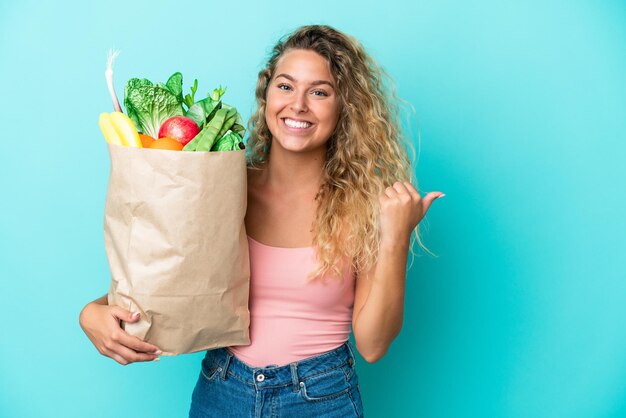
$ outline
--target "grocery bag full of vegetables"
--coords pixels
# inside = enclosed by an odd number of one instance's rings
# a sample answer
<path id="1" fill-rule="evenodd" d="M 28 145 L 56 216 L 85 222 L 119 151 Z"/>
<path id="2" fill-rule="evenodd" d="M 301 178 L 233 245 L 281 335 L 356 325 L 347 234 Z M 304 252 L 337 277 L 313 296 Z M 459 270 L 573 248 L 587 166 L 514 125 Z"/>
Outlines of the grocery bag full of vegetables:
<path id="1" fill-rule="evenodd" d="M 113 91 L 110 59 L 107 77 L 116 112 L 101 114 L 100 126 L 107 141 L 111 164 L 104 219 L 105 247 L 111 271 L 111 282 L 108 295 L 108 302 L 142 314 L 139 322 L 122 324 L 127 332 L 160 347 L 165 355 L 174 355 L 233 345 L 249 345 L 249 314 L 248 305 L 250 269 L 244 220 L 247 198 L 245 148 L 242 139 L 245 132 L 241 117 L 235 108 L 221 101 L 225 90 L 220 87 L 204 98 L 196 101 L 197 79 L 188 95 L 182 96 L 183 77 L 177 72 L 164 83 L 153 83 L 148 80 L 133 78 L 127 82 L 124 95 L 125 115 Z"/>

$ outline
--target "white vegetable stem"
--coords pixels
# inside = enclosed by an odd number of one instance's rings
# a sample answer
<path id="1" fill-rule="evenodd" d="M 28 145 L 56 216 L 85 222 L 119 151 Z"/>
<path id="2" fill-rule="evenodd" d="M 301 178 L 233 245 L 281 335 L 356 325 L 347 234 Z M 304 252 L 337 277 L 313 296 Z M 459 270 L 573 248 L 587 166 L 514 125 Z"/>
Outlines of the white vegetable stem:
<path id="1" fill-rule="evenodd" d="M 114 61 L 118 55 L 120 51 L 114 51 L 110 49 L 108 53 L 107 64 L 107 68 L 105 72 L 105 77 L 107 82 L 108 88 L 113 104 L 115 111 L 122 112 L 122 110 L 115 92 L 113 81 L 113 65 Z"/>

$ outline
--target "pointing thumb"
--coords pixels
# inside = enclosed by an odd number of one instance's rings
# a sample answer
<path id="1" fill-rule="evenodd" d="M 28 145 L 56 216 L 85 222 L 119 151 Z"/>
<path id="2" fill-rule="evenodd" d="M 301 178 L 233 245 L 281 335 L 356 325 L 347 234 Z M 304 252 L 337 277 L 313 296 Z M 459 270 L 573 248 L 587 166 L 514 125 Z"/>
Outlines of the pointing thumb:
<path id="1" fill-rule="evenodd" d="M 423 205 L 424 215 L 428 210 L 429 208 L 432 203 L 433 202 L 438 199 L 445 196 L 446 195 L 440 192 L 429 192 L 423 199 Z"/>

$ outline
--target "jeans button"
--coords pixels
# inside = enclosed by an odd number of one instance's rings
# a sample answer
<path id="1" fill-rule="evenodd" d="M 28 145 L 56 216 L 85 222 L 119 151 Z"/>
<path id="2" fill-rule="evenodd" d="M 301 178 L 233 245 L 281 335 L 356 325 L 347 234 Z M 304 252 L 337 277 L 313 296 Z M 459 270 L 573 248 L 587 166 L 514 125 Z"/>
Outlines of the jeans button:
<path id="1" fill-rule="evenodd" d="M 259 374 L 258 376 L 257 374 L 256 380 L 259 382 L 263 382 L 265 380 L 265 376 L 263 374 Z"/>

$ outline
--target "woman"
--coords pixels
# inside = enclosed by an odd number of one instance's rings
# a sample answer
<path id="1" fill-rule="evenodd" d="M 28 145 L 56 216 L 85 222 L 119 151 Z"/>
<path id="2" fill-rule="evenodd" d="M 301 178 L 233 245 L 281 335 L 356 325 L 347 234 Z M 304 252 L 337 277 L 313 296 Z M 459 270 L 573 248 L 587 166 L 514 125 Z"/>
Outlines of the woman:
<path id="1" fill-rule="evenodd" d="M 207 350 L 192 398 L 190 417 L 265 416 L 334 417 L 363 416 L 352 345 L 348 340 L 352 325 L 358 352 L 368 363 L 381 358 L 400 331 L 403 319 L 405 270 L 412 235 L 417 226 L 434 200 L 444 194 L 432 191 L 422 199 L 410 182 L 412 173 L 397 117 L 397 107 L 382 85 L 382 71 L 355 38 L 327 26 L 313 25 L 299 28 L 276 45 L 265 68 L 259 73 L 256 94 L 258 108 L 249 123 L 248 158 L 248 206 L 245 220 L 251 259 L 250 328 L 251 345 Z M 105 297 L 88 304 L 81 313 L 81 326 L 99 351 L 121 363 L 158 360 L 159 348 L 124 333 L 118 321 L 136 321 L 127 310 L 107 305 Z"/>

